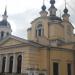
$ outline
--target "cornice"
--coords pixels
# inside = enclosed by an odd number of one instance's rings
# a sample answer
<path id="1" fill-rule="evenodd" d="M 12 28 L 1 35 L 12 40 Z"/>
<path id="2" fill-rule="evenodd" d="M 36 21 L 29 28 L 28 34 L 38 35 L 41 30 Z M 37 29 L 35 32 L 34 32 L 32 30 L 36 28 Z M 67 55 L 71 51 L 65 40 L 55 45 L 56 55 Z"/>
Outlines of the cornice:
<path id="1" fill-rule="evenodd" d="M 4 47 L 0 46 L 0 50 L 8 49 L 15 48 L 24 47 L 28 46 L 28 45 L 23 43 L 24 44 L 19 44 L 7 46 L 2 46 Z M 29 46 L 30 46 L 31 45 L 29 45 Z"/>

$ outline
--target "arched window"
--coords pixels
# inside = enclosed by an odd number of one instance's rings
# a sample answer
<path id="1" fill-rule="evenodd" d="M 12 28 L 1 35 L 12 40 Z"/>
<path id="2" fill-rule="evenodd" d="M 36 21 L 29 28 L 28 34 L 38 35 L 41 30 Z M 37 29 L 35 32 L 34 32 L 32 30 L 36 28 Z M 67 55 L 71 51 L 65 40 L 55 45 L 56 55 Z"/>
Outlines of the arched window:
<path id="1" fill-rule="evenodd" d="M 17 59 L 17 73 L 21 73 L 21 69 L 22 57 L 20 54 Z"/>
<path id="2" fill-rule="evenodd" d="M 5 67 L 6 57 L 3 57 L 2 62 L 2 73 L 4 73 L 5 69 Z"/>
<path id="3" fill-rule="evenodd" d="M 13 63 L 13 56 L 11 56 L 9 62 L 9 73 L 12 73 Z"/>
<path id="4" fill-rule="evenodd" d="M 2 30 L 1 34 L 1 38 L 2 40 L 4 36 L 4 32 Z"/>
<path id="5" fill-rule="evenodd" d="M 43 36 L 44 31 L 43 30 L 42 24 L 39 24 L 36 29 L 36 36 L 40 36 L 39 37 Z"/>

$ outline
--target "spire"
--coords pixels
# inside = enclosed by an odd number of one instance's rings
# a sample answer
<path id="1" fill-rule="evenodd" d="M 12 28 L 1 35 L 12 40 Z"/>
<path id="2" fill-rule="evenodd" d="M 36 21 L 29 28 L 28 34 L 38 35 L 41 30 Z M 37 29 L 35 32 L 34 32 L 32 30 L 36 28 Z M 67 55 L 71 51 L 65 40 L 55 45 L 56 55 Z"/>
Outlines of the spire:
<path id="1" fill-rule="evenodd" d="M 56 12 L 57 10 L 54 5 L 55 4 L 55 0 L 50 0 L 51 7 L 49 8 L 50 16 L 56 16 Z"/>
<path id="2" fill-rule="evenodd" d="M 3 16 L 3 20 L 7 20 L 8 15 L 7 14 L 7 5 L 5 8 L 4 14 L 1 16 Z"/>
<path id="3" fill-rule="evenodd" d="M 64 13 L 67 14 L 68 12 L 68 10 L 66 6 L 66 0 L 65 1 L 65 6 Z"/>
<path id="4" fill-rule="evenodd" d="M 44 5 L 45 0 L 43 0 L 43 4 L 42 9 L 44 12 L 46 9 L 45 3 Z"/>
<path id="5" fill-rule="evenodd" d="M 7 16 L 7 8 L 5 7 L 4 15 Z"/>
<path id="6" fill-rule="evenodd" d="M 41 7 L 42 11 L 40 13 L 41 16 L 47 16 L 48 12 L 46 11 L 45 0 L 43 0 L 43 6 Z"/>
<path id="7" fill-rule="evenodd" d="M 69 16 L 71 15 L 68 14 L 68 10 L 66 4 L 66 0 L 65 1 L 65 6 L 64 13 L 62 17 L 63 17 L 63 20 L 68 21 L 69 21 Z"/>

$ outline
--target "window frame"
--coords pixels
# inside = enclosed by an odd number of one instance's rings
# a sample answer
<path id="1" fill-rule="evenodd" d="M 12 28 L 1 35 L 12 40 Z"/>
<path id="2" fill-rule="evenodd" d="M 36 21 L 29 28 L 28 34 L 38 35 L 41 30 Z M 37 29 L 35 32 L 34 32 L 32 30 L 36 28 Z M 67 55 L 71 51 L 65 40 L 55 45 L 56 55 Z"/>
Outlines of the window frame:
<path id="1" fill-rule="evenodd" d="M 3 39 L 4 35 L 4 31 L 1 31 L 1 39 Z"/>
<path id="2" fill-rule="evenodd" d="M 22 55 L 18 55 L 17 60 L 17 73 L 20 74 L 21 74 L 22 66 Z"/>
<path id="3" fill-rule="evenodd" d="M 38 37 L 42 37 L 44 34 L 44 29 L 42 25 L 43 24 L 38 24 L 36 28 L 36 36 Z"/>
<path id="4" fill-rule="evenodd" d="M 59 63 L 58 62 L 53 62 L 53 75 L 61 75 L 59 74 Z M 57 68 L 54 69 L 54 64 L 55 64 L 55 66 L 58 66 L 58 69 Z M 58 71 L 58 73 L 57 74 L 54 72 L 54 70 L 56 70 L 56 72 Z M 57 64 L 57 65 L 56 65 Z"/>
<path id="5" fill-rule="evenodd" d="M 5 67 L 6 61 L 6 57 L 3 57 L 2 60 L 2 71 L 0 72 L 4 73 L 5 71 Z"/>
<path id="6" fill-rule="evenodd" d="M 14 72 L 12 71 L 13 69 L 13 63 L 14 59 L 13 56 L 10 56 L 9 61 L 9 73 L 10 73 Z"/>
<path id="7" fill-rule="evenodd" d="M 67 65 L 67 75 L 72 75 L 72 65 L 73 64 L 69 63 Z"/>

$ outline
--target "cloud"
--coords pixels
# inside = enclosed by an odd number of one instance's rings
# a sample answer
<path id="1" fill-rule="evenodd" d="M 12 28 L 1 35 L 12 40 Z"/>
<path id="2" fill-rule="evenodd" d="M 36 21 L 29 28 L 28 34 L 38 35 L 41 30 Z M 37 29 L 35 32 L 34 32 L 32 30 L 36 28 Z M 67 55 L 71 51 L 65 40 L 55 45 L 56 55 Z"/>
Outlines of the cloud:
<path id="1" fill-rule="evenodd" d="M 9 14 L 15 14 L 22 13 L 27 10 L 35 8 L 40 8 L 42 4 L 42 0 L 37 0 L 37 2 L 34 0 L 0 0 L 0 10 L 1 12 L 0 13 L 3 13 L 4 10 L 6 5 L 7 5 L 8 13 Z"/>
<path id="2" fill-rule="evenodd" d="M 9 15 L 9 18 L 11 21 L 14 21 L 12 23 L 14 23 L 15 26 L 13 27 L 13 24 L 11 25 L 12 26 L 13 33 L 12 34 L 16 35 L 16 36 L 19 36 L 19 37 L 26 38 L 27 37 L 27 29 L 29 27 L 32 25 L 30 24 L 32 20 L 33 20 L 39 16 L 39 13 L 41 9 L 40 9 L 40 6 L 39 9 L 36 8 L 36 9 L 34 8 L 33 9 L 28 9 L 21 13 L 14 14 L 12 15 L 12 14 Z M 58 17 L 60 13 L 59 13 L 59 11 L 61 9 L 62 10 L 62 14 L 63 14 L 64 7 L 66 7 L 64 6 L 64 3 L 63 3 L 64 1 L 57 0 L 56 5 L 57 8 L 58 8 L 58 12 L 57 13 L 58 13 Z M 67 7 L 69 11 L 69 13 L 71 15 L 70 20 L 72 22 L 73 26 L 75 24 L 75 21 L 74 21 L 75 20 L 75 17 L 74 16 L 75 16 L 74 11 L 72 11 L 72 9 L 67 5 Z M 50 7 L 50 4 L 48 2 L 45 3 L 47 4 L 47 12 L 49 7 Z M 74 3 L 72 1 L 71 4 L 70 4 L 73 9 L 75 6 L 74 6 Z M 70 0 L 68 0 L 68 2 L 67 3 L 70 2 Z M 58 1 L 60 4 L 58 4 Z M 32 3 L 31 4 L 32 4 Z M 71 4 L 72 4 L 72 5 Z M 35 6 L 36 6 L 36 5 Z M 61 7 L 61 8 L 60 8 Z M 15 28 L 15 29 L 14 29 Z"/>
<path id="3" fill-rule="evenodd" d="M 31 23 L 30 25 L 31 21 L 35 19 L 35 17 L 36 19 L 38 15 L 39 16 L 38 12 L 40 11 L 37 9 L 30 9 L 32 10 L 28 10 L 22 13 L 17 14 L 13 15 L 9 15 L 8 19 L 9 19 L 12 29 L 13 32 L 11 33 L 17 36 L 19 36 L 23 38 L 26 38 L 27 36 L 27 27 L 28 29 L 31 25 Z M 14 25 L 16 26 L 13 26 Z M 14 30 L 14 28 L 15 28 L 15 29 Z"/>
<path id="4" fill-rule="evenodd" d="M 12 30 L 13 31 L 12 34 L 13 34 L 20 37 L 25 38 L 27 37 L 27 31 L 26 33 L 27 28 L 31 26 L 31 24 L 30 24 L 32 20 L 33 20 L 39 16 L 39 12 L 41 11 L 41 8 L 43 0 L 37 0 L 37 3 L 36 0 L 26 0 L 28 1 L 24 0 L 7 0 L 7 2 L 6 4 L 5 0 L 0 0 L 0 15 L 1 13 L 1 16 L 4 11 L 5 5 L 7 4 L 8 15 L 9 17 L 8 16 L 8 20 L 11 24 Z M 71 16 L 70 15 L 70 20 L 74 26 L 75 23 L 75 16 L 74 18 L 75 14 L 75 10 L 73 10 L 75 7 L 75 1 L 73 0 L 67 0 L 67 7 L 69 11 L 69 13 Z M 59 10 L 61 10 L 61 14 L 63 14 L 63 11 L 65 7 L 65 3 L 64 0 L 56 0 L 56 4 L 55 5 L 58 10 L 57 13 L 58 16 L 60 16 L 60 14 Z M 47 12 L 50 6 L 50 0 L 45 0 L 45 4 L 47 8 L 47 10 L 46 8 Z"/>

